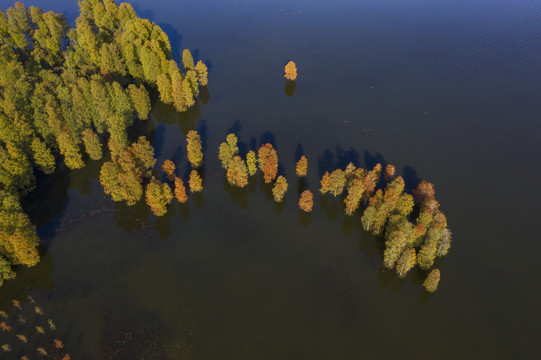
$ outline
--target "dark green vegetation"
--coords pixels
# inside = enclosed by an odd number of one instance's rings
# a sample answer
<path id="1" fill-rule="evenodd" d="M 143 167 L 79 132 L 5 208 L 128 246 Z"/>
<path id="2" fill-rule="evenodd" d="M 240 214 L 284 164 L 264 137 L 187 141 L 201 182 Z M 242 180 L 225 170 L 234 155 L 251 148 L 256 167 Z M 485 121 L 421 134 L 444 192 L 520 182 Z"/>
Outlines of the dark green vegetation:
<path id="1" fill-rule="evenodd" d="M 5 12 L 0 11 L 0 163 L 0 283 L 14 276 L 10 265 L 35 265 L 40 259 L 36 248 L 39 242 L 34 227 L 21 207 L 20 200 L 35 188 L 37 172 L 52 174 L 56 167 L 83 168 L 87 159 L 98 160 L 103 156 L 103 145 L 107 144 L 111 158 L 103 164 L 99 178 L 105 190 L 116 201 L 124 201 L 131 206 L 141 199 L 145 185 L 152 177 L 155 161 L 153 148 L 145 137 L 137 137 L 137 119 L 147 120 L 150 109 L 149 93 L 158 90 L 161 101 L 174 106 L 177 111 L 184 111 L 194 105 L 201 86 L 207 85 L 207 68 L 200 60 L 196 65 L 188 49 L 184 51 L 182 68 L 172 59 L 171 48 L 167 35 L 151 21 L 139 18 L 130 4 L 123 3 L 117 6 L 113 0 L 84 0 L 79 2 L 80 12 L 75 28 L 70 28 L 63 15 L 43 11 L 36 7 L 27 8 L 19 1 Z M 173 194 L 168 186 L 152 179 L 146 188 L 146 199 L 156 213 L 161 214 Z"/>

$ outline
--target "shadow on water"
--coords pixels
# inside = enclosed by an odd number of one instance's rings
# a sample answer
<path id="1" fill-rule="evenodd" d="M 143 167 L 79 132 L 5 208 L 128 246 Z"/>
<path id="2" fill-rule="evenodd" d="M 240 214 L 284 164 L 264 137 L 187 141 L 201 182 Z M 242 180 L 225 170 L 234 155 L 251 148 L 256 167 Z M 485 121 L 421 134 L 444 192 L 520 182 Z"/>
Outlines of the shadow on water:
<path id="1" fill-rule="evenodd" d="M 179 204 L 179 212 L 181 216 L 184 221 L 188 221 L 189 220 L 190 212 L 188 204 L 184 203 L 183 204 Z"/>
<path id="2" fill-rule="evenodd" d="M 269 131 L 265 131 L 261 136 L 260 138 L 261 144 L 271 143 L 270 144 L 276 149 L 277 149 L 275 137 L 275 135 Z"/>
<path id="3" fill-rule="evenodd" d="M 154 229 L 158 235 L 162 239 L 168 239 L 171 235 L 171 229 L 170 222 L 171 224 L 171 219 L 175 217 L 175 205 L 171 204 L 167 206 L 167 213 L 162 216 L 158 216 L 155 218 Z"/>
<path id="4" fill-rule="evenodd" d="M 300 225 L 303 227 L 304 227 L 308 226 L 311 220 L 311 213 L 308 213 L 301 210 L 298 210 L 299 220 Z"/>
<path id="5" fill-rule="evenodd" d="M 296 87 L 296 83 L 297 82 L 293 81 L 286 80 L 285 85 L 284 91 L 286 95 L 290 97 L 294 95 Z"/>
<path id="6" fill-rule="evenodd" d="M 294 156 L 294 160 L 296 164 L 304 154 L 305 156 L 304 149 L 301 143 L 298 143 L 296 149 Z"/>
<path id="7" fill-rule="evenodd" d="M 301 177 L 297 179 L 296 186 L 296 190 L 298 195 L 302 194 L 301 193 L 309 188 L 309 185 L 307 180 L 306 177 Z"/>
<path id="8" fill-rule="evenodd" d="M 208 144 L 208 136 L 209 138 L 208 129 L 208 125 L 206 119 L 202 119 L 197 122 L 196 132 L 197 131 L 201 139 L 203 156 L 207 154 Z"/>
<path id="9" fill-rule="evenodd" d="M 202 117 L 200 104 L 198 100 L 188 111 L 180 113 L 171 105 L 165 104 L 158 99 L 153 102 L 152 112 L 157 123 L 164 123 L 168 125 L 178 124 L 182 133 L 186 136 L 190 130 L 196 130 L 196 124 Z"/>
<path id="10" fill-rule="evenodd" d="M 242 209 L 246 209 L 248 205 L 249 197 L 247 188 L 242 188 L 235 186 L 230 185 L 225 176 L 222 180 L 222 187 L 230 196 L 232 203 Z"/>
<path id="11" fill-rule="evenodd" d="M 150 214 L 150 209 L 143 198 L 134 205 L 129 206 L 124 202 L 115 202 L 114 218 L 119 226 L 123 229 L 127 231 L 136 230 L 143 230 L 148 226 L 148 222 Z"/>
<path id="12" fill-rule="evenodd" d="M 286 208 L 287 200 L 287 195 L 286 195 L 281 202 L 274 202 L 274 210 L 276 214 L 281 214 L 284 210 Z"/>
<path id="13" fill-rule="evenodd" d="M 182 64 L 182 52 L 183 50 L 181 46 L 182 42 L 182 36 L 175 27 L 170 24 L 164 23 L 158 23 L 157 25 L 167 34 L 171 47 L 172 57 L 178 64 Z M 194 54 L 194 59 L 196 58 Z"/>

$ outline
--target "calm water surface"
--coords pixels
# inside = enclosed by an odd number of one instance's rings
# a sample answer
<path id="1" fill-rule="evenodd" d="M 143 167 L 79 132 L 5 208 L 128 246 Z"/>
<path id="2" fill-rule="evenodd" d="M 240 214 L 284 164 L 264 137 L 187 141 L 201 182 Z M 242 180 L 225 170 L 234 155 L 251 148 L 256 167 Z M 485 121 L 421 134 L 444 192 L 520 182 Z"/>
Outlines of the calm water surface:
<path id="1" fill-rule="evenodd" d="M 169 158 L 179 161 L 182 175 L 186 170 L 184 137 L 188 130 L 199 129 L 206 145 L 205 192 L 182 206 L 174 204 L 164 218 L 154 218 L 143 203 L 131 208 L 114 203 L 105 196 L 97 180 L 101 163 L 90 163 L 86 168 L 43 180 L 27 206 L 45 244 L 40 265 L 23 271 L 0 289 L 0 309 L 11 308 L 11 299 L 32 295 L 56 325 L 56 332 L 74 359 L 537 359 L 540 351 L 541 321 L 540 254 L 541 96 L 541 7 L 538 1 L 420 1 L 141 1 L 132 2 L 138 14 L 159 24 L 169 35 L 177 61 L 184 47 L 210 66 L 210 84 L 205 101 L 188 114 L 176 114 L 157 102 L 145 133 L 152 139 L 160 162 Z M 429 296 L 421 285 L 424 274 L 415 271 L 402 281 L 381 267 L 381 240 L 361 231 L 359 219 L 344 216 L 339 200 L 317 198 L 312 215 L 300 215 L 296 205 L 294 161 L 300 150 L 310 159 L 308 187 L 317 192 L 319 174 L 332 166 L 345 166 L 350 160 L 363 167 L 379 162 L 395 164 L 411 188 L 422 178 L 433 182 L 455 238 L 450 254 L 438 263 L 443 275 L 438 292 Z M 290 189 L 284 205 L 274 205 L 267 187 L 253 181 L 246 190 L 233 190 L 226 184 L 217 159 L 217 147 L 231 129 L 241 137 L 241 151 L 270 140 L 275 143 Z M 64 13 L 73 24 L 77 13 L 76 1 L 33 0 L 25 3 Z M 290 58 L 296 61 L 300 72 L 295 89 L 287 88 L 281 71 Z"/>

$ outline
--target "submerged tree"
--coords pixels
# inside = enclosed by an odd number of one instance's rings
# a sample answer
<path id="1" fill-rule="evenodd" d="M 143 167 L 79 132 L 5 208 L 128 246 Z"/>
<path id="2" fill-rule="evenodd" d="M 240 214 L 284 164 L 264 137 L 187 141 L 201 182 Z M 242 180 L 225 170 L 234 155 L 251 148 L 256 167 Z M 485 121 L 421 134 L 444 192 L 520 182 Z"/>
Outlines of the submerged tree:
<path id="1" fill-rule="evenodd" d="M 228 168 L 230 162 L 234 156 L 238 153 L 237 138 L 233 133 L 226 135 L 226 142 L 221 143 L 219 149 L 219 156 L 218 156 L 222 163 L 222 167 L 226 169 Z"/>
<path id="2" fill-rule="evenodd" d="M 273 181 L 277 176 L 278 164 L 278 159 L 276 151 L 271 143 L 266 143 L 259 148 L 258 155 L 258 160 L 260 169 L 263 173 L 265 183 L 269 183 Z"/>
<path id="3" fill-rule="evenodd" d="M 306 157 L 303 154 L 296 164 L 296 173 L 298 177 L 305 177 L 307 174 L 308 161 Z"/>
<path id="4" fill-rule="evenodd" d="M 227 169 L 227 180 L 231 185 L 243 188 L 248 184 L 248 170 L 246 164 L 242 158 L 237 155 L 231 161 Z"/>
<path id="5" fill-rule="evenodd" d="M 192 170 L 189 176 L 189 184 L 190 190 L 192 193 L 199 192 L 203 190 L 203 181 L 197 170 Z"/>
<path id="6" fill-rule="evenodd" d="M 247 166 L 249 175 L 252 176 L 256 174 L 257 170 L 257 160 L 255 152 L 252 150 L 251 150 L 247 153 L 246 160 Z"/>
<path id="7" fill-rule="evenodd" d="M 297 69 L 296 65 L 293 61 L 289 61 L 286 65 L 284 69 L 285 73 L 284 77 L 292 81 L 296 80 L 297 74 Z"/>
<path id="8" fill-rule="evenodd" d="M 280 175 L 277 179 L 272 191 L 274 199 L 277 202 L 281 202 L 283 199 L 286 192 L 287 192 L 288 186 L 286 178 L 284 176 Z"/>
<path id="9" fill-rule="evenodd" d="M 193 168 L 199 168 L 203 163 L 203 157 L 201 139 L 199 134 L 194 130 L 188 131 L 187 140 L 187 153 L 188 159 L 191 164 Z"/>
<path id="10" fill-rule="evenodd" d="M 167 211 L 167 206 L 173 198 L 173 194 L 168 184 L 162 183 L 154 178 L 152 178 L 146 188 L 145 192 L 146 202 L 150 207 L 153 213 L 157 216 L 163 216 Z"/>
<path id="11" fill-rule="evenodd" d="M 188 199 L 185 186 L 184 183 L 181 178 L 177 177 L 175 179 L 175 196 L 179 203 L 185 203 Z"/>
<path id="12" fill-rule="evenodd" d="M 433 269 L 428 275 L 426 279 L 423 284 L 423 285 L 426 289 L 429 292 L 434 292 L 437 290 L 440 279 L 440 270 L 438 269 Z"/>
<path id="13" fill-rule="evenodd" d="M 299 200 L 299 208 L 305 212 L 310 212 L 312 211 L 313 203 L 313 195 L 311 191 L 309 190 L 304 190 L 301 194 Z"/>

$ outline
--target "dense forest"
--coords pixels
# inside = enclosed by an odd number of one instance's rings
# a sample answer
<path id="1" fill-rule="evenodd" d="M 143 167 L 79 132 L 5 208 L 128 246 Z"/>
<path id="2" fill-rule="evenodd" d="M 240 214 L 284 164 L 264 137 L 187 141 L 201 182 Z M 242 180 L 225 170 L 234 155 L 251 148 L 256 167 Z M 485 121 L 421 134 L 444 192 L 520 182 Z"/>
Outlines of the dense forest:
<path id="1" fill-rule="evenodd" d="M 163 203 L 171 191 L 151 176 L 156 161 L 153 148 L 145 137 L 137 137 L 137 120 L 148 120 L 151 105 L 149 93 L 158 93 L 160 100 L 175 107 L 176 111 L 185 111 L 194 105 L 202 86 L 207 86 L 207 68 L 202 61 L 195 62 L 189 50 L 184 50 L 180 67 L 172 58 L 171 48 L 167 35 L 151 21 L 139 18 L 130 4 L 124 2 L 118 6 L 113 0 L 84 0 L 79 2 L 80 12 L 74 28 L 68 26 L 65 16 L 31 6 L 27 8 L 20 1 L 5 11 L 0 11 L 0 283 L 15 276 L 11 265 L 33 266 L 39 261 L 38 246 L 39 242 L 35 228 L 21 207 L 21 198 L 33 190 L 36 183 L 36 171 L 51 175 L 58 166 L 76 169 L 84 167 L 87 160 L 99 160 L 104 154 L 104 147 L 108 148 L 111 157 L 101 168 L 100 179 L 105 191 L 116 201 L 125 201 L 130 205 L 140 200 L 146 187 L 146 199 L 156 213 L 163 213 Z"/>
<path id="2" fill-rule="evenodd" d="M 169 159 L 160 165 L 166 181 L 157 176 L 153 145 L 138 130 L 138 125 L 149 118 L 152 96 L 182 112 L 194 105 L 202 87 L 207 86 L 208 69 L 202 61 L 195 63 L 190 51 L 184 49 L 180 66 L 173 60 L 168 37 L 156 24 L 137 17 L 131 5 L 124 3 L 117 6 L 113 0 L 84 0 L 79 2 L 80 12 L 75 28 L 68 27 L 65 16 L 18 4 L 4 12 L 0 11 L 0 179 L 0 283 L 14 277 L 13 265 L 33 266 L 40 260 L 37 248 L 39 242 L 35 228 L 21 206 L 21 198 L 34 189 L 38 172 L 49 175 L 58 167 L 77 169 L 84 167 L 86 162 L 106 158 L 100 171 L 99 180 L 105 192 L 114 200 L 133 205 L 144 199 L 156 216 L 162 216 L 173 199 L 185 204 L 189 194 L 203 191 L 202 167 L 203 163 L 202 140 L 196 130 L 189 131 L 186 138 L 187 156 L 190 166 L 187 184 L 176 173 L 177 166 Z M 437 290 L 440 274 L 439 269 L 432 269 L 436 259 L 447 254 L 451 244 L 451 231 L 435 197 L 434 185 L 423 180 L 410 195 L 405 190 L 405 184 L 392 165 L 377 164 L 373 169 L 364 169 L 351 164 L 343 169 L 334 169 L 321 176 L 319 191 L 320 195 L 341 198 L 346 216 L 357 216 L 365 230 L 384 239 L 383 265 L 403 277 L 416 266 L 427 273 L 425 288 L 431 292 Z M 288 180 L 279 168 L 278 153 L 273 144 L 266 143 L 243 154 L 239 154 L 238 137 L 232 132 L 219 147 L 217 155 L 225 171 L 225 178 L 231 186 L 244 188 L 259 171 L 262 184 L 268 186 L 276 203 L 283 202 L 289 189 Z M 311 213 L 314 203 L 314 191 L 302 187 L 297 199 L 300 212 Z M 295 172 L 299 179 L 306 177 L 309 170 L 308 158 L 303 155 L 297 160 Z M 286 79 L 295 80 L 296 66 L 291 61 L 286 68 Z"/>

